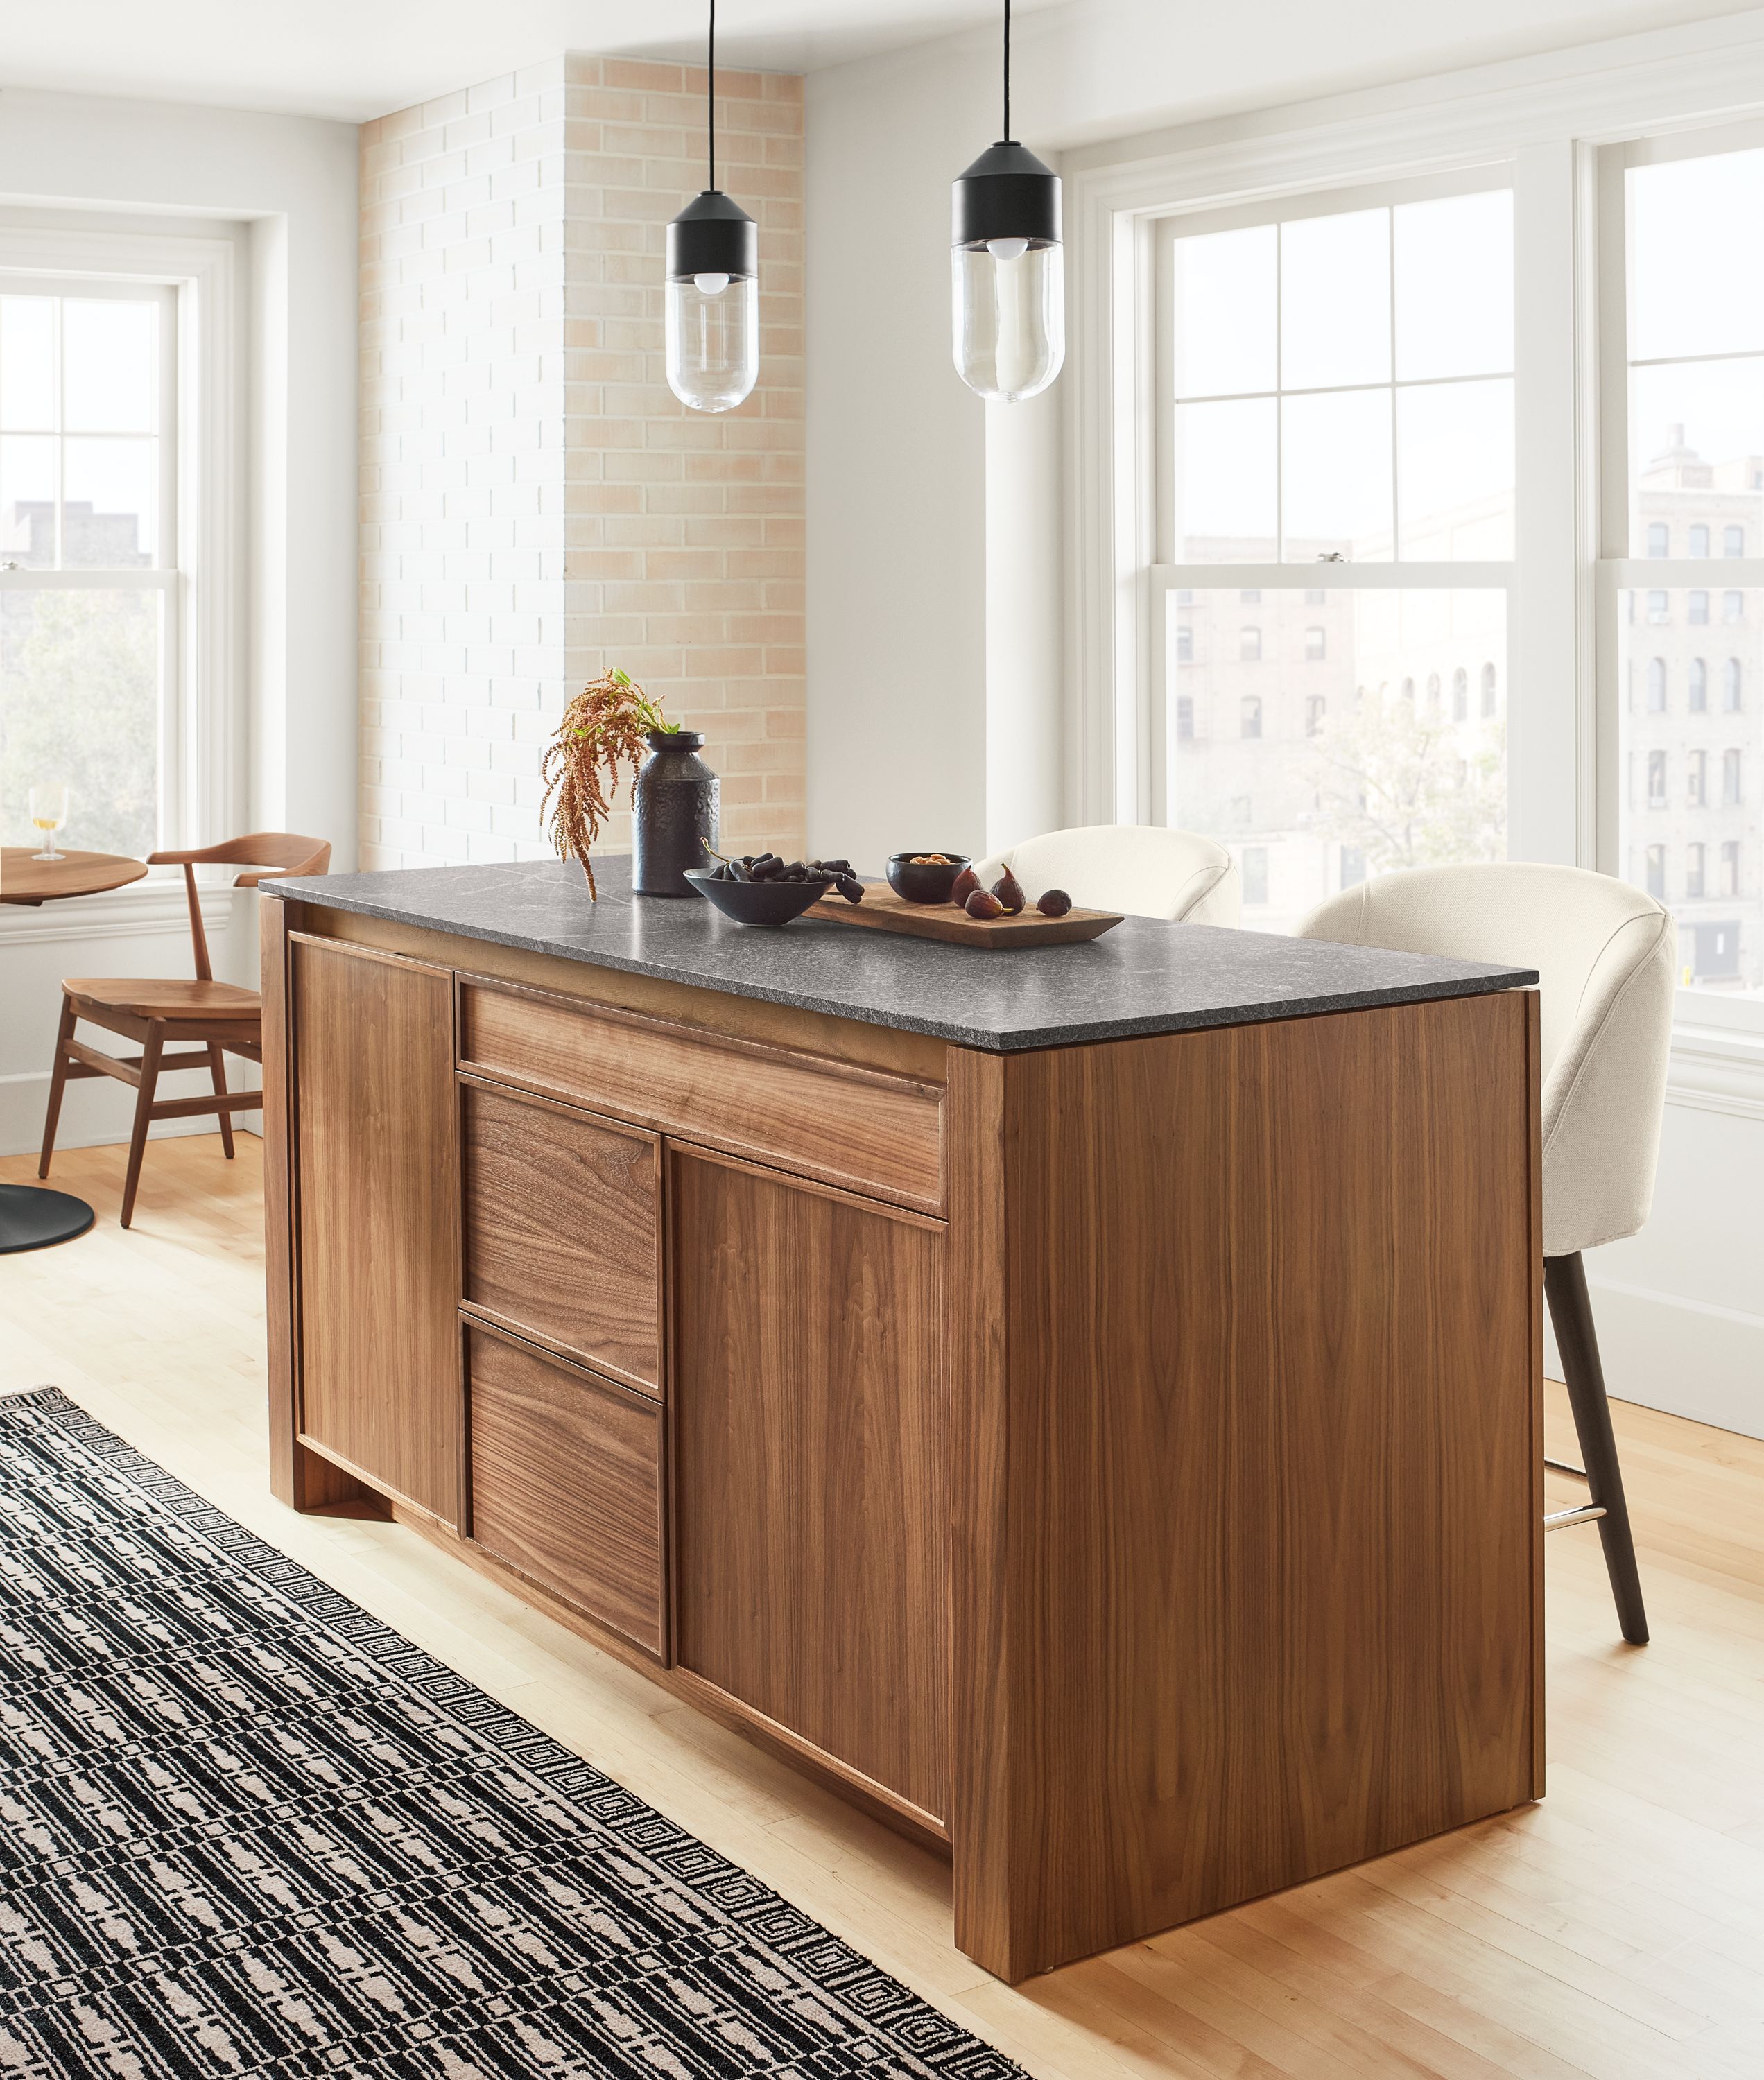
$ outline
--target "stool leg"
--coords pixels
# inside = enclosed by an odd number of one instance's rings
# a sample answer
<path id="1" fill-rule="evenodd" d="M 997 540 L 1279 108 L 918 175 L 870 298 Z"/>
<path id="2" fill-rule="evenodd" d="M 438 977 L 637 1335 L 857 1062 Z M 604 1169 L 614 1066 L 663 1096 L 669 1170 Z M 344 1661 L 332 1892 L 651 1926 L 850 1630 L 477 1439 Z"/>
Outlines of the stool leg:
<path id="1" fill-rule="evenodd" d="M 227 1096 L 228 1086 L 224 1050 L 219 1043 L 210 1042 L 208 1048 L 214 1089 L 217 1097 Z M 219 1124 L 225 1160 L 231 1161 L 234 1155 L 233 1134 L 230 1114 L 223 1109 L 219 1115 Z"/>
<path id="2" fill-rule="evenodd" d="M 72 1038 L 78 1021 L 72 1002 L 65 994 L 57 1041 L 39 1168 L 40 1179 L 48 1176 L 65 1082 L 69 1059 L 65 1044 Z"/>
<path id="3" fill-rule="evenodd" d="M 1545 1289 L 1590 1487 L 1590 1499 L 1606 1511 L 1598 1524 L 1623 1637 L 1632 1644 L 1645 1644 L 1649 1638 L 1627 1505 L 1582 1259 L 1578 1252 L 1545 1260 Z"/>
<path id="4" fill-rule="evenodd" d="M 155 1090 L 163 1038 L 163 1027 L 156 1023 L 149 1025 L 144 1044 L 137 1096 L 120 1218 L 120 1226 L 127 1230 L 131 1225 Z"/>

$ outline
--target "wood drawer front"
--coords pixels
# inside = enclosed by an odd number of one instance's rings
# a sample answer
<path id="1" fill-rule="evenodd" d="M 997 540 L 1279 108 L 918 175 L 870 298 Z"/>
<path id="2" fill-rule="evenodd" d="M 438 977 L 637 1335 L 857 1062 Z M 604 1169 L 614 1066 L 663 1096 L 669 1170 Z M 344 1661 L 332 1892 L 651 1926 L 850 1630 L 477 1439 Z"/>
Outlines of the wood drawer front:
<path id="1" fill-rule="evenodd" d="M 645 1392 L 660 1394 L 660 1141 L 657 1136 L 480 1084 L 461 1084 L 465 1300 L 509 1325 L 587 1360 Z"/>
<path id="2" fill-rule="evenodd" d="M 662 1413 L 653 1402 L 505 1337 L 468 1324 L 466 1354 L 471 1479 L 470 1536 L 480 1546 L 662 1659 L 665 1658 Z"/>
<path id="3" fill-rule="evenodd" d="M 943 1089 L 936 1084 L 490 982 L 461 977 L 460 989 L 460 1055 L 464 1069 L 525 1085 L 669 1134 L 705 1143 L 802 1174 L 935 1214 L 943 1208 Z"/>

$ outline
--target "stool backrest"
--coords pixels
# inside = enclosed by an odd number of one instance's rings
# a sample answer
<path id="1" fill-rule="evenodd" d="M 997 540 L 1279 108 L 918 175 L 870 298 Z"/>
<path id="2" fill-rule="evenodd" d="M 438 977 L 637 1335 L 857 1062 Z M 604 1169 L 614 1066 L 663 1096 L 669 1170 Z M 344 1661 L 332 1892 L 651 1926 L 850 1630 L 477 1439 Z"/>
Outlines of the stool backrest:
<path id="1" fill-rule="evenodd" d="M 976 866 L 982 884 L 989 887 L 1009 864 L 1032 900 L 1048 887 L 1062 887 L 1079 907 L 1232 927 L 1239 921 L 1241 884 L 1228 852 L 1215 841 L 1200 834 L 1151 826 L 1104 824 L 1070 828 L 1026 839 Z"/>
<path id="2" fill-rule="evenodd" d="M 148 855 L 148 865 L 176 864 L 183 867 L 197 979 L 212 980 L 212 966 L 200 908 L 195 870 L 200 865 L 235 865 L 248 868 L 234 878 L 233 887 L 253 888 L 266 879 L 308 874 L 320 875 L 328 871 L 331 848 L 329 841 L 286 832 L 258 832 L 205 848 L 156 852 Z"/>
<path id="3" fill-rule="evenodd" d="M 1546 1255 L 1564 1255 L 1635 1232 L 1644 1223 L 1651 1200 L 1663 1105 L 1676 980 L 1676 938 L 1672 917 L 1655 900 L 1612 877 L 1564 866 L 1514 862 L 1426 867 L 1377 876 L 1326 900 L 1298 926 L 1298 936 L 1533 967 L 1539 975 Z"/>

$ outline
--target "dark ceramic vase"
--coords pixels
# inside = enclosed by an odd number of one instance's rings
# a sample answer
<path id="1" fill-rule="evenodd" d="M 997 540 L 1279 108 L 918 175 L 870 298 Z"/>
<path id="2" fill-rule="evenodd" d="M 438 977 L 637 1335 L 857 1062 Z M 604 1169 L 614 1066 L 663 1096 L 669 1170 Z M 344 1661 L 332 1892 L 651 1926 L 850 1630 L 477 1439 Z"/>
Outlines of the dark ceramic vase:
<path id="1" fill-rule="evenodd" d="M 718 843 L 719 780 L 696 754 L 704 740 L 699 732 L 648 732 L 650 753 L 637 774 L 633 790 L 633 887 L 636 895 L 689 897 L 696 892 L 684 879 L 686 870 L 712 865 L 711 849 Z"/>

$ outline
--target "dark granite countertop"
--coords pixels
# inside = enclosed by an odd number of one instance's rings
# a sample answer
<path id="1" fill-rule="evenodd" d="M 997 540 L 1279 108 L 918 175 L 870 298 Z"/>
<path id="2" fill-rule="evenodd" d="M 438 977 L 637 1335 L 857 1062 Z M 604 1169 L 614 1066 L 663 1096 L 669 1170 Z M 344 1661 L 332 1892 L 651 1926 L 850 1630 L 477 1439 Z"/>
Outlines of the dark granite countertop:
<path id="1" fill-rule="evenodd" d="M 1487 992 L 1538 981 L 1531 970 L 1130 916 L 1096 941 L 1014 952 L 972 950 L 805 917 L 775 931 L 742 927 L 724 919 L 702 899 L 634 899 L 628 859 L 596 864 L 600 901 L 591 904 L 580 866 L 560 861 L 452 866 L 267 882 L 262 892 L 577 961 L 934 1036 L 956 1044 L 1002 1052 Z"/>

